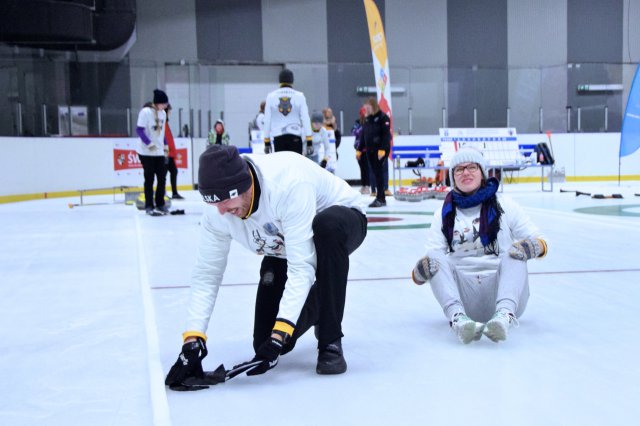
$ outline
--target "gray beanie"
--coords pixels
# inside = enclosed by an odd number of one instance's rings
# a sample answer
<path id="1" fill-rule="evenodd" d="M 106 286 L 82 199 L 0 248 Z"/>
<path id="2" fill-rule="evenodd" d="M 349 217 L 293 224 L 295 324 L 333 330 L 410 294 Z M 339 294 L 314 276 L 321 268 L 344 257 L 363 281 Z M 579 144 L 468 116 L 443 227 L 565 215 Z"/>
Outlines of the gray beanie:
<path id="1" fill-rule="evenodd" d="M 452 158 L 450 163 L 449 170 L 449 175 L 452 186 L 456 186 L 455 185 L 453 170 L 457 165 L 465 163 L 475 163 L 479 164 L 484 178 L 486 181 L 488 177 L 486 166 L 486 162 L 481 152 L 474 148 L 468 147 L 461 147 L 458 151 Z"/>
<path id="2" fill-rule="evenodd" d="M 198 188 L 205 202 L 210 203 L 222 201 L 231 198 L 235 198 L 250 189 L 252 182 L 252 178 L 246 161 L 240 157 L 239 153 L 236 147 L 232 145 L 212 145 L 199 157 Z"/>

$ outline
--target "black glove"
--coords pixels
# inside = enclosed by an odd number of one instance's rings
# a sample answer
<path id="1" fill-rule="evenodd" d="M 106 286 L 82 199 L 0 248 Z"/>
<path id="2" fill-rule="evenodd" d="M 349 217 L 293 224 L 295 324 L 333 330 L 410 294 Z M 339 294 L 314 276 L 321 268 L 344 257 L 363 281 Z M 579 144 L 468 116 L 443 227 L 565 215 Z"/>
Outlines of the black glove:
<path id="1" fill-rule="evenodd" d="M 264 152 L 265 154 L 269 154 L 273 151 L 271 143 L 269 139 L 265 139 L 264 142 Z"/>
<path id="2" fill-rule="evenodd" d="M 319 164 L 322 168 L 326 168 L 327 164 L 327 159 L 325 158 L 323 158 Z"/>
<path id="3" fill-rule="evenodd" d="M 199 390 L 209 388 L 205 385 L 199 386 L 184 385 L 185 380 L 189 378 L 203 378 L 204 374 L 201 362 L 207 355 L 208 353 L 204 339 L 198 336 L 197 341 L 186 343 L 182 346 L 182 351 L 174 365 L 171 368 L 165 380 L 165 385 L 169 386 L 172 390 Z"/>
<path id="4" fill-rule="evenodd" d="M 314 154 L 314 150 L 313 143 L 311 140 L 307 140 L 306 145 L 306 155 L 309 156 L 313 155 Z"/>
<path id="5" fill-rule="evenodd" d="M 247 372 L 248 376 L 260 375 L 273 368 L 277 365 L 279 357 L 282 351 L 285 342 L 273 337 L 270 337 L 257 349 L 255 357 L 249 362 L 262 361 L 259 365 Z M 233 368 L 241 366 L 242 364 Z"/>

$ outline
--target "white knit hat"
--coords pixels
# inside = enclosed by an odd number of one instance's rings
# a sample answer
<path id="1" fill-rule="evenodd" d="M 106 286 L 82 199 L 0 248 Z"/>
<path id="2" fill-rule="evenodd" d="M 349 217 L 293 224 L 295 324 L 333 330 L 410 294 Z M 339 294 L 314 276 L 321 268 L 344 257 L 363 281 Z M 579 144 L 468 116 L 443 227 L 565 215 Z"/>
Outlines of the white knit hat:
<path id="1" fill-rule="evenodd" d="M 450 180 L 453 187 L 454 185 L 454 176 L 453 171 L 456 166 L 460 164 L 467 163 L 475 163 L 479 164 L 484 178 L 486 181 L 488 178 L 486 167 L 486 162 L 481 152 L 474 148 L 468 147 L 463 147 L 452 157 L 449 168 Z"/>

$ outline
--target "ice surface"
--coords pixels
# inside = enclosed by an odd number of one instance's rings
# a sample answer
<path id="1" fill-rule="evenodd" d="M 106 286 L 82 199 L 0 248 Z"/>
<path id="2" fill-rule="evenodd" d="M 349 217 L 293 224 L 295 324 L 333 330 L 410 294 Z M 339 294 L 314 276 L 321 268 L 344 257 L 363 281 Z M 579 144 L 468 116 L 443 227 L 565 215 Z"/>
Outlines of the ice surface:
<path id="1" fill-rule="evenodd" d="M 538 185 L 506 185 L 505 192 L 521 203 L 549 239 L 549 255 L 543 260 L 529 262 L 531 297 L 518 329 L 512 329 L 506 342 L 496 344 L 485 338 L 466 346 L 457 341 L 428 286 L 415 286 L 408 275 L 422 252 L 424 229 L 371 229 L 362 247 L 352 255 L 342 342 L 349 368 L 344 376 L 318 376 L 315 372 L 316 352 L 313 334 L 306 334 L 274 370 L 258 377 L 240 377 L 202 392 L 177 393 L 157 385 L 179 354 L 189 291 L 189 275 L 195 260 L 201 202 L 196 192 L 186 192 L 187 200 L 173 205 L 186 211 L 184 216 L 149 217 L 130 206 L 114 204 L 67 208 L 78 199 L 54 199 L 0 205 L 0 375 L 3 385 L 0 401 L 0 425 L 149 425 L 153 424 L 280 425 L 428 425 L 450 424 L 493 425 L 503 423 L 518 425 L 633 425 L 640 416 L 640 332 L 636 323 L 640 298 L 640 196 L 640 185 L 634 182 L 621 185 L 604 183 L 556 184 L 555 193 L 541 193 Z M 229 265 L 208 332 L 209 357 L 203 362 L 208 370 L 224 362 L 227 367 L 250 358 L 254 300 L 261 258 L 233 244 Z M 440 202 L 402 203 L 388 198 L 388 207 L 376 210 L 401 219 L 388 225 L 431 222 L 431 214 Z M 622 193 L 626 198 L 598 200 L 558 191 L 559 187 L 606 194 Z M 144 306 L 143 282 L 150 288 L 151 320 Z M 148 336 L 157 336 L 158 353 L 148 347 Z M 159 362 L 163 371 L 148 368 Z M 592 208 L 585 214 L 574 210 Z"/>

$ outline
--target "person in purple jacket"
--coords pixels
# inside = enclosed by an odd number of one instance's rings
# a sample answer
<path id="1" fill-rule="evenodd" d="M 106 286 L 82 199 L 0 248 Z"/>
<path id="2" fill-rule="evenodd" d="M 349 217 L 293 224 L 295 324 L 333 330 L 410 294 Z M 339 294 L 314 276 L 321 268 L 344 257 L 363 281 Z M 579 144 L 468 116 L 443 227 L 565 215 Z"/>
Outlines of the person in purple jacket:
<path id="1" fill-rule="evenodd" d="M 168 97 L 164 91 L 157 89 L 154 91 L 153 102 L 144 106 L 139 113 L 136 131 L 140 139 L 140 143 L 137 150 L 138 155 L 143 167 L 144 177 L 145 210 L 147 214 L 154 216 L 168 214 L 169 208 L 164 204 L 166 172 L 165 155 L 169 148 L 165 138 L 166 110 L 169 102 Z M 155 195 L 155 207 L 153 190 L 154 176 L 157 180 L 157 189 Z"/>

